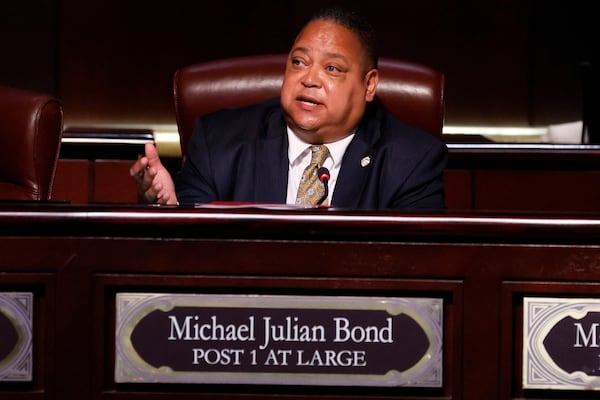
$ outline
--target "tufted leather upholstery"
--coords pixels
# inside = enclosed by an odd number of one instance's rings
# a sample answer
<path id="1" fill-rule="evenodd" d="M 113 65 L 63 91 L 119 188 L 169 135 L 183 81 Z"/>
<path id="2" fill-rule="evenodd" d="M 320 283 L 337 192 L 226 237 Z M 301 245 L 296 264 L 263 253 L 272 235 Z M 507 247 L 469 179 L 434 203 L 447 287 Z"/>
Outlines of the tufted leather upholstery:
<path id="1" fill-rule="evenodd" d="M 180 136 L 182 154 L 185 156 L 188 143 L 197 117 L 222 108 L 249 105 L 279 95 L 287 58 L 287 54 L 271 54 L 216 60 L 183 67 L 174 74 L 174 97 L 176 117 Z M 388 58 L 380 58 L 379 64 L 380 78 L 376 99 L 399 120 L 409 125 L 421 128 L 434 135 L 441 136 L 444 116 L 444 74 L 431 68 L 419 64 Z"/>
<path id="2" fill-rule="evenodd" d="M 63 115 L 62 104 L 56 99 L 48 95 L 14 88 L 0 87 L 0 200 L 49 200 L 51 196 L 52 185 L 58 159 L 63 126 Z"/>

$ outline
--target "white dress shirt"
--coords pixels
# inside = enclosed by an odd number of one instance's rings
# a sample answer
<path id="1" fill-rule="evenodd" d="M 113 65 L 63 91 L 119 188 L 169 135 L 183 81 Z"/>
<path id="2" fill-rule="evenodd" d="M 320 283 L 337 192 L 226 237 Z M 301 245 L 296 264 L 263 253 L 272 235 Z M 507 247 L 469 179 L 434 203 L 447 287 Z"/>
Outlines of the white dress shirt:
<path id="1" fill-rule="evenodd" d="M 289 169 L 288 174 L 287 196 L 286 200 L 287 204 L 295 204 L 299 185 L 304 170 L 311 161 L 311 154 L 310 147 L 312 144 L 302 141 L 288 126 L 287 131 L 289 145 L 288 150 Z M 328 187 L 329 191 L 327 200 L 327 204 L 331 204 L 332 199 L 341 165 L 343 156 L 347 147 L 355 134 L 351 134 L 335 142 L 325 144 L 329 150 L 330 154 L 324 162 L 323 166 L 329 170 L 330 174 L 330 179 L 328 183 Z"/>

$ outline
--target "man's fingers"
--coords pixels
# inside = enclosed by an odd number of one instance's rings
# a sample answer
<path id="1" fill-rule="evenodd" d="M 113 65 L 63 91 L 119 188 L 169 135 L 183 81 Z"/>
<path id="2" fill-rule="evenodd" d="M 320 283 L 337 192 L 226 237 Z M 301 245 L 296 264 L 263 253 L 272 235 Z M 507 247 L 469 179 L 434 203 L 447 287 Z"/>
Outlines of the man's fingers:
<path id="1" fill-rule="evenodd" d="M 151 186 L 149 189 L 144 192 L 144 196 L 147 201 L 151 203 L 155 202 L 157 197 L 157 193 Z"/>
<path id="2" fill-rule="evenodd" d="M 136 161 L 132 166 L 130 169 L 130 176 L 139 180 L 144 176 L 145 171 L 148 167 L 148 160 L 146 157 L 142 157 Z"/>

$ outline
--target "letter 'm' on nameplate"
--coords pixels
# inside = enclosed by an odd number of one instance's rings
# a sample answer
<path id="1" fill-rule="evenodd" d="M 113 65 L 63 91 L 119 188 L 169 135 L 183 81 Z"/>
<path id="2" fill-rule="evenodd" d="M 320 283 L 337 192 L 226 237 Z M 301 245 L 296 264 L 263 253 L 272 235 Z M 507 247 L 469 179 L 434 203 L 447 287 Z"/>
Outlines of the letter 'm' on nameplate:
<path id="1" fill-rule="evenodd" d="M 435 298 L 341 297 L 325 296 L 233 295 L 118 293 L 116 299 L 116 331 L 115 382 L 120 383 L 191 383 L 224 384 L 303 385 L 442 387 L 443 300 Z"/>
<path id="2" fill-rule="evenodd" d="M 523 349 L 523 389 L 579 390 L 600 390 L 600 299 L 566 298 L 554 298 L 524 297 Z"/>
<path id="3" fill-rule="evenodd" d="M 33 293 L 27 292 L 0 292 L 0 382 L 23 382 L 32 380 L 32 328 L 33 306 Z"/>

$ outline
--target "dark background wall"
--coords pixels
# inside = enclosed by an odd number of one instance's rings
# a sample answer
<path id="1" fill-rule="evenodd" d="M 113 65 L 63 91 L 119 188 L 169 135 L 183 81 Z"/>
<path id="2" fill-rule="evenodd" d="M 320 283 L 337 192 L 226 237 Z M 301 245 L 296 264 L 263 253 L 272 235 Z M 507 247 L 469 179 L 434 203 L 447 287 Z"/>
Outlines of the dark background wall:
<path id="1" fill-rule="evenodd" d="M 4 2 L 0 7 L 0 84 L 43 91 L 54 94 L 64 101 L 66 125 L 79 125 L 96 123 L 174 124 L 171 84 L 174 71 L 181 66 L 216 58 L 263 53 L 287 52 L 299 27 L 317 8 L 334 3 L 330 1 L 245 1 L 240 3 L 173 0 L 159 2 L 132 0 L 83 1 L 79 0 L 33 0 L 21 2 Z M 445 72 L 447 81 L 447 125 L 539 126 L 581 119 L 582 99 L 581 61 L 591 61 L 597 16 L 595 1 L 516 0 L 462 1 L 427 0 L 413 1 L 362 0 L 342 2 L 369 16 L 380 35 L 381 55 L 424 63 Z"/>

